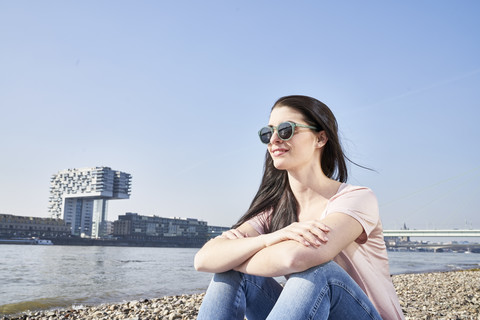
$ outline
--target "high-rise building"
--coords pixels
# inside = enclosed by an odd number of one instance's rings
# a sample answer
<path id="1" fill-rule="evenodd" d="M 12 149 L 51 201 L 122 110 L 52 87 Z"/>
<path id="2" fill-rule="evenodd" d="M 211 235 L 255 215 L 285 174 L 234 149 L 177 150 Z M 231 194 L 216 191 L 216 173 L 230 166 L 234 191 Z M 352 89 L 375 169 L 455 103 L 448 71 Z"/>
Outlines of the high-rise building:
<path id="1" fill-rule="evenodd" d="M 60 171 L 52 176 L 51 181 L 49 207 L 49 212 L 53 218 L 58 218 L 63 217 L 66 223 L 71 226 L 72 234 L 86 237 L 99 238 L 104 236 L 107 232 L 106 220 L 107 216 L 108 200 L 119 199 L 129 199 L 131 191 L 131 174 L 113 170 L 108 167 L 95 167 L 93 168 L 71 169 Z"/>

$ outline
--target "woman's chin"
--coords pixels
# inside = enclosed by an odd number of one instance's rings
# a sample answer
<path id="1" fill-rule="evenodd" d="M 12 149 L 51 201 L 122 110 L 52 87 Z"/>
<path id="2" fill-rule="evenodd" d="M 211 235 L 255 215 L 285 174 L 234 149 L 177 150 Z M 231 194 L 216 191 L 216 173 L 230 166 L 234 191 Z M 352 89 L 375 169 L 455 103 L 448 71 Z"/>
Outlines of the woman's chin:
<path id="1" fill-rule="evenodd" d="M 286 166 L 285 162 L 281 161 L 276 161 L 274 160 L 273 164 L 276 169 L 279 170 L 287 170 L 288 166 Z"/>

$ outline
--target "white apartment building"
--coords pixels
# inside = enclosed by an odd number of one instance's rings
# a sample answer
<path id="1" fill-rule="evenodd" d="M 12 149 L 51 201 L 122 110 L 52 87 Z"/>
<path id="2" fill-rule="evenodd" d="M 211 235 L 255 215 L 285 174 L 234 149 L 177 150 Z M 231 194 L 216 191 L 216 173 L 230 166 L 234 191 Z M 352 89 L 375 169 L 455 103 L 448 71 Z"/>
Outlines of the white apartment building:
<path id="1" fill-rule="evenodd" d="M 69 169 L 60 171 L 52 176 L 51 181 L 49 205 L 49 211 L 53 219 L 63 217 L 66 223 L 71 226 L 72 234 L 85 237 L 100 238 L 107 234 L 107 227 L 106 223 L 108 208 L 108 200 L 121 199 L 129 199 L 131 191 L 131 174 L 113 170 L 108 167 L 95 167 L 93 168 Z"/>

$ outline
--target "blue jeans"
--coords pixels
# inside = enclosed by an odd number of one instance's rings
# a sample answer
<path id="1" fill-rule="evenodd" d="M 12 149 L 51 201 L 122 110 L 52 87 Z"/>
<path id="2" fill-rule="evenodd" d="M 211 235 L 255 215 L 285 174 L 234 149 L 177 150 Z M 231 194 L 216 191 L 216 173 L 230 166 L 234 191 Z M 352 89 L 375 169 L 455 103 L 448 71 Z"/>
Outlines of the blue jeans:
<path id="1" fill-rule="evenodd" d="M 333 261 L 291 275 L 283 288 L 275 279 L 245 274 L 233 270 L 223 273 L 215 274 L 203 300 L 197 320 L 221 320 L 243 320 L 246 315 L 248 320 L 269 319 L 275 320 L 286 319 L 290 320 L 325 319 L 370 319 L 381 319 L 376 309 L 363 291 L 349 275 Z"/>

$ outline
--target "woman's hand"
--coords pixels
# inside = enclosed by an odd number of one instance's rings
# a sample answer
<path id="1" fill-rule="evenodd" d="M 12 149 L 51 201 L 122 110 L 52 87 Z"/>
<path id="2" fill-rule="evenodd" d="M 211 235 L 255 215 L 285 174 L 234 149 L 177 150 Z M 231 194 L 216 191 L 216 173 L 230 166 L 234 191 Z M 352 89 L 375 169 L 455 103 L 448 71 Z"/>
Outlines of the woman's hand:
<path id="1" fill-rule="evenodd" d="M 270 246 L 277 243 L 288 240 L 294 240 L 306 246 L 313 246 L 317 247 L 324 244 L 328 241 L 326 234 L 330 231 L 329 227 L 318 220 L 308 220 L 310 221 L 295 222 L 286 227 L 269 234 L 264 234 L 266 246 Z"/>
<path id="2" fill-rule="evenodd" d="M 238 229 L 230 229 L 230 230 L 223 232 L 222 235 L 216 237 L 216 238 L 233 239 L 245 238 L 248 237 L 248 234 L 240 232 Z"/>

